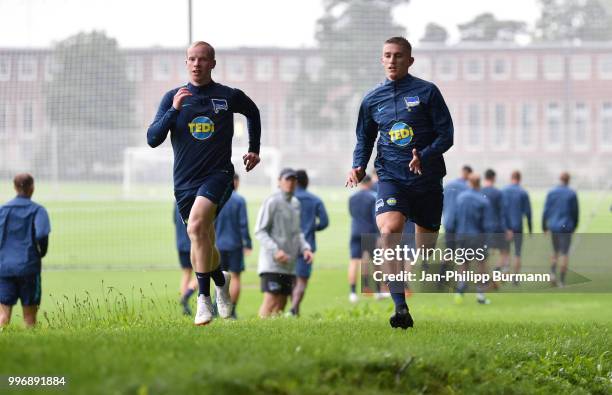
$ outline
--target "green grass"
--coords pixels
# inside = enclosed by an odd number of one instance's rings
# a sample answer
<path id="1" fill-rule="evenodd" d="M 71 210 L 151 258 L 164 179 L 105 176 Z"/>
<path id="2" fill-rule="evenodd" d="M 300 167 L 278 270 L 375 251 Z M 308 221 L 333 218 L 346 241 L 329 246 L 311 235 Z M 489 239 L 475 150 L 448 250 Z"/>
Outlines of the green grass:
<path id="1" fill-rule="evenodd" d="M 462 305 L 455 305 L 450 294 L 417 294 L 409 300 L 417 326 L 408 332 L 388 329 L 387 319 L 391 312 L 390 301 L 364 300 L 359 306 L 350 306 L 346 300 L 343 270 L 317 270 L 303 308 L 305 314 L 299 319 L 279 318 L 261 321 L 253 316 L 261 299 L 253 273 L 246 275 L 239 321 L 215 321 L 207 327 L 192 327 L 190 319 L 180 317 L 174 293 L 174 272 L 46 272 L 41 326 L 33 331 L 14 325 L 0 333 L 0 372 L 5 375 L 60 375 L 68 378 L 67 392 L 93 394 L 168 393 L 311 393 L 610 393 L 612 389 L 612 333 L 611 295 L 552 295 L 500 294 L 491 296 L 493 303 L 487 306 L 478 305 L 470 294 Z"/>
<path id="2" fill-rule="evenodd" d="M 349 222 L 346 203 L 350 192 L 341 188 L 313 189 L 323 197 L 331 217 L 331 227 L 317 235 L 319 247 L 314 273 L 299 319 L 260 320 L 255 316 L 262 297 L 255 272 L 257 252 L 248 257 L 237 321 L 216 321 L 208 327 L 194 328 L 190 318 L 181 317 L 177 303 L 179 272 L 175 253 L 171 200 L 123 201 L 119 188 L 102 185 L 67 185 L 57 190 L 39 185 L 34 199 L 48 207 L 53 227 L 49 256 L 44 260 L 43 293 L 39 327 L 31 331 L 23 328 L 20 308 L 16 307 L 12 324 L 0 332 L 0 375 L 65 375 L 69 383 L 65 389 L 45 393 L 107 394 L 248 393 L 275 394 L 368 393 L 506 393 L 589 393 L 604 394 L 612 392 L 612 294 L 491 294 L 492 305 L 477 305 L 472 294 L 460 305 L 454 304 L 451 294 L 417 294 L 408 300 L 417 324 L 412 331 L 393 331 L 387 326 L 392 303 L 365 298 L 357 307 L 347 303 L 346 269 Z M 612 230 L 608 192 L 580 192 L 582 233 L 608 233 Z M 241 191 L 248 199 L 251 230 L 266 190 L 243 187 Z M 534 191 L 531 195 L 534 212 L 534 225 L 537 232 L 545 191 Z M 30 393 L 12 390 L 0 383 L 0 393 Z M 0 190 L 1 197 L 10 198 L 10 191 Z M 67 195 L 74 196 L 73 202 L 61 199 Z"/>

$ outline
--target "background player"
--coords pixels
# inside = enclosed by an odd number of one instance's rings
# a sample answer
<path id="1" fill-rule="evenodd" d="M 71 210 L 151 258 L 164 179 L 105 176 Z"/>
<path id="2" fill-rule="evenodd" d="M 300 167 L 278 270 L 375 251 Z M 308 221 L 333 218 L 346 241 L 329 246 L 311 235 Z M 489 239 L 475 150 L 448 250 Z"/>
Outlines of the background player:
<path id="1" fill-rule="evenodd" d="M 569 187 L 570 175 L 566 171 L 560 174 L 560 180 L 561 184 L 555 187 L 548 192 L 545 203 L 542 220 L 542 228 L 544 232 L 550 231 L 552 234 L 553 254 L 551 260 L 551 275 L 554 280 L 556 277 L 557 264 L 560 260 L 560 281 L 556 284 L 562 288 L 565 284 L 565 280 L 569 262 L 568 255 L 572 234 L 578 226 L 579 214 L 578 199 L 575 191 Z"/>
<path id="2" fill-rule="evenodd" d="M 230 289 L 230 294 L 232 305 L 231 317 L 236 318 L 236 306 L 240 296 L 241 284 L 240 277 L 245 268 L 244 259 L 244 255 L 250 254 L 252 249 L 252 242 L 249 233 L 246 200 L 240 195 L 237 192 L 239 185 L 239 176 L 235 174 L 233 180 L 233 191 L 223 210 L 218 215 L 215 222 L 215 229 L 217 237 L 216 244 L 220 254 L 220 264 L 221 270 L 229 272 L 231 276 Z"/>
<path id="3" fill-rule="evenodd" d="M 488 235 L 487 243 L 489 250 L 496 249 L 500 252 L 500 259 L 496 269 L 499 270 L 508 257 L 507 241 L 511 240 L 512 236 L 512 231 L 508 229 L 506 221 L 506 216 L 502 193 L 495 185 L 496 175 L 495 171 L 491 169 L 485 170 L 483 186 L 481 192 L 487 199 L 489 203 L 487 207 L 488 212 L 486 218 L 485 228 Z"/>
<path id="4" fill-rule="evenodd" d="M 22 173 L 15 176 L 13 182 L 17 196 L 0 207 L 0 273 L 0 327 L 7 325 L 10 321 L 13 307 L 19 298 L 21 300 L 25 325 L 30 328 L 35 325 L 37 313 L 41 300 L 41 261 L 48 251 L 48 236 L 51 230 L 49 217 L 45 208 L 31 200 L 34 190 L 34 179 L 30 174 Z"/>
<path id="5" fill-rule="evenodd" d="M 350 259 L 348 271 L 348 279 L 350 288 L 349 299 L 350 303 L 355 303 L 359 300 L 356 290 L 357 275 L 362 264 L 362 258 L 368 263 L 371 258 L 377 241 L 378 229 L 376 225 L 375 207 L 376 199 L 376 193 L 372 190 L 373 184 L 371 177 L 367 175 L 361 181 L 358 191 L 349 198 L 349 211 L 351 218 L 350 249 Z M 365 237 L 362 235 L 370 235 Z"/>
<path id="6" fill-rule="evenodd" d="M 211 73 L 216 64 L 214 47 L 205 42 L 199 41 L 192 44 L 187 50 L 186 64 L 190 79 L 188 85 L 168 91 L 163 97 L 154 120 L 147 132 L 148 145 L 156 148 L 165 140 L 170 130 L 174 155 L 174 191 L 181 217 L 186 224 L 191 243 L 191 261 L 194 266 L 199 287 L 198 303 L 194 323 L 198 325 L 208 324 L 213 318 L 213 306 L 210 297 L 210 278 L 214 280 L 217 287 L 217 304 L 221 318 L 229 318 L 231 314 L 231 302 L 229 292 L 229 274 L 221 271 L 219 264 L 219 253 L 215 246 L 214 218 L 231 195 L 234 170 L 231 160 L 231 151 L 234 126 L 234 112 L 245 115 L 248 121 L 249 143 L 248 153 L 242 157 L 247 173 L 259 163 L 259 157 L 261 126 L 259 110 L 252 100 L 241 91 L 217 83 L 212 80 Z"/>
<path id="7" fill-rule="evenodd" d="M 450 220 L 456 232 L 456 237 L 457 247 L 472 250 L 483 249 L 486 242 L 485 234 L 486 230 L 487 216 L 490 212 L 488 199 L 480 192 L 480 176 L 475 173 L 470 173 L 468 180 L 469 188 L 458 195 L 456 202 L 456 209 L 453 216 Z M 478 303 L 483 304 L 490 304 L 489 300 L 484 297 L 485 284 L 477 283 L 476 286 Z M 457 282 L 457 302 L 461 302 L 464 294 L 467 288 L 467 283 L 463 281 Z M 478 273 L 487 273 L 486 259 L 472 261 L 477 264 Z M 470 262 L 467 262 L 460 266 L 461 271 L 464 271 Z"/>
<path id="8" fill-rule="evenodd" d="M 175 204 L 173 215 L 175 227 L 175 233 L 177 252 L 178 250 L 179 261 L 182 271 L 180 286 L 180 295 L 181 293 L 180 303 L 183 309 L 183 314 L 191 316 L 192 312 L 188 301 L 197 288 L 197 280 L 192 277 L 193 269 L 190 256 L 191 244 L 186 228 L 180 216 L 178 209 Z"/>
<path id="9" fill-rule="evenodd" d="M 511 184 L 504 188 L 502 192 L 506 214 L 506 221 L 508 228 L 513 233 L 512 238 L 514 245 L 514 273 L 520 273 L 521 267 L 521 253 L 523 237 L 523 215 L 527 220 L 529 233 L 532 234 L 532 217 L 530 201 L 527 191 L 520 187 L 521 173 L 516 170 L 511 173 Z M 504 271 L 508 271 L 509 259 L 507 259 L 502 268 Z M 514 285 L 518 285 L 518 281 L 514 281 Z M 509 251 L 509 243 L 507 243 L 507 248 Z"/>
<path id="10" fill-rule="evenodd" d="M 255 229 L 255 235 L 261 244 L 258 265 L 258 270 L 261 280 L 261 289 L 264 294 L 263 301 L 258 314 L 263 318 L 281 313 L 284 309 L 287 301 L 287 297 L 291 294 L 295 277 L 294 273 L 297 256 L 301 253 L 307 263 L 311 262 L 313 257 L 310 246 L 305 239 L 300 226 L 300 203 L 294 195 L 297 182 L 297 173 L 292 169 L 286 168 L 280 171 L 279 180 L 279 190 L 266 199 L 261 207 Z"/>
<path id="11" fill-rule="evenodd" d="M 412 76 L 408 72 L 414 60 L 410 43 L 403 37 L 392 37 L 385 42 L 381 59 L 387 80 L 365 96 L 361 104 L 356 128 L 357 142 L 353 156 L 353 165 L 346 182 L 346 186 L 356 186 L 363 177 L 376 140 L 378 154 L 375 163 L 379 181 L 376 205 L 377 225 L 380 231 L 383 248 L 394 248 L 398 245 L 406 220 L 410 220 L 416 224 L 416 244 L 428 248 L 434 246 L 440 225 L 443 204 L 442 179 L 447 172 L 442 155 L 453 145 L 453 127 L 450 114 L 439 90 L 434 84 Z M 391 291 L 396 313 L 390 318 L 390 326 L 405 328 L 414 326 L 406 303 L 403 284 L 391 283 Z M 403 267 L 403 262 L 392 261 L 387 263 L 397 269 Z"/>
<path id="12" fill-rule="evenodd" d="M 315 232 L 324 230 L 329 224 L 328 216 L 322 200 L 317 196 L 307 191 L 309 183 L 309 179 L 306 171 L 302 169 L 296 171 L 297 181 L 297 187 L 295 191 L 295 196 L 300 203 L 300 218 L 301 228 L 306 240 L 311 247 L 313 254 L 316 252 L 316 237 Z M 296 265 L 296 281 L 292 293 L 292 307 L 290 311 L 292 315 L 299 315 L 300 304 L 304 296 L 305 292 L 312 270 L 312 262 L 306 262 L 302 255 L 298 255 Z"/>
<path id="13" fill-rule="evenodd" d="M 461 170 L 461 176 L 448 182 L 444 187 L 443 214 L 443 219 L 445 242 L 445 247 L 453 249 L 455 248 L 455 231 L 453 223 L 455 216 L 457 196 L 462 192 L 468 189 L 467 181 L 473 170 L 469 165 L 464 165 Z"/>

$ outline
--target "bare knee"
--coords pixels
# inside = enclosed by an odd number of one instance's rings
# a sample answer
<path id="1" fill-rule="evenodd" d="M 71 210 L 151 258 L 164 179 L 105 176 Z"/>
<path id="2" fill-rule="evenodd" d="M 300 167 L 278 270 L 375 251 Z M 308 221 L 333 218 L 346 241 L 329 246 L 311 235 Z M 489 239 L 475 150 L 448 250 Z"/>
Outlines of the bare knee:
<path id="1" fill-rule="evenodd" d="M 197 243 L 202 242 L 206 240 L 209 240 L 211 236 L 210 231 L 210 226 L 207 225 L 203 219 L 195 218 L 190 220 L 188 223 L 187 230 L 189 237 L 192 242 Z"/>

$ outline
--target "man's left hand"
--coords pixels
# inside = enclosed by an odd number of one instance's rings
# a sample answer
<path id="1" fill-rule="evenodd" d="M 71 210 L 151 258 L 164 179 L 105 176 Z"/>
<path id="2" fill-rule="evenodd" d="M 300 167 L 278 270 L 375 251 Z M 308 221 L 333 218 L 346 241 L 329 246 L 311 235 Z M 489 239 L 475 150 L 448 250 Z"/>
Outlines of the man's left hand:
<path id="1" fill-rule="evenodd" d="M 243 156 L 243 162 L 245 166 L 246 171 L 248 172 L 254 168 L 260 161 L 260 157 L 257 153 L 249 152 Z"/>
<path id="2" fill-rule="evenodd" d="M 310 250 L 305 250 L 303 253 L 303 257 L 306 262 L 306 263 L 311 264 L 313 260 L 314 256 L 313 252 Z"/>
<path id="3" fill-rule="evenodd" d="M 420 175 L 422 174 L 421 167 L 421 162 L 417 151 L 415 147 L 412 151 L 413 158 L 409 164 L 409 170 L 414 173 Z"/>

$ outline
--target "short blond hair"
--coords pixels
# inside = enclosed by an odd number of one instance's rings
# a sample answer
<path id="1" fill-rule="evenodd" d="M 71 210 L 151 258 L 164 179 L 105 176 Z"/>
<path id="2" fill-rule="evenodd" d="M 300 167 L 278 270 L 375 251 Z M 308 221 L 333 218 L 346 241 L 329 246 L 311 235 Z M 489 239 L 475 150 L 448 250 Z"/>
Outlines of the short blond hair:
<path id="1" fill-rule="evenodd" d="M 202 41 L 195 41 L 187 48 L 187 52 L 190 49 L 200 46 L 203 46 L 207 48 L 208 52 L 208 53 L 212 58 L 214 61 L 215 57 L 215 49 L 209 43 Z"/>

